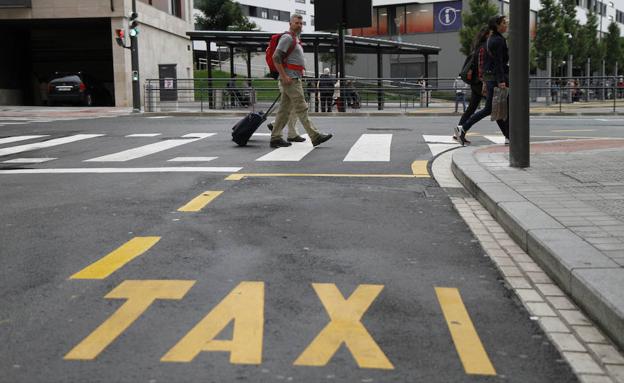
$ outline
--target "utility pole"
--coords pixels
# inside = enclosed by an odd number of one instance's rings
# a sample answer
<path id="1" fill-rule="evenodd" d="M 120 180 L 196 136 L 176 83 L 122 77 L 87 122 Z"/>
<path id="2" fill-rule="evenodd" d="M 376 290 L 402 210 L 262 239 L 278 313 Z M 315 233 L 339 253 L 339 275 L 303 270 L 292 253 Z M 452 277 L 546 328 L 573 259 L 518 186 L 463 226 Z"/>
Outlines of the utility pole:
<path id="1" fill-rule="evenodd" d="M 138 41 L 138 29 L 130 27 L 131 58 L 132 80 L 132 88 L 133 110 L 134 113 L 139 113 L 141 110 L 140 79 L 139 72 L 139 64 Z M 132 0 L 132 11 L 131 22 L 138 17 L 136 6 L 136 0 Z M 132 33 L 133 28 L 136 32 Z"/>
<path id="2" fill-rule="evenodd" d="M 509 106 L 510 150 L 510 166 L 520 168 L 530 167 L 530 130 L 529 107 L 529 28 L 530 0 L 513 0 L 510 4 L 510 40 L 511 45 L 510 54 L 510 81 L 511 87 Z"/>

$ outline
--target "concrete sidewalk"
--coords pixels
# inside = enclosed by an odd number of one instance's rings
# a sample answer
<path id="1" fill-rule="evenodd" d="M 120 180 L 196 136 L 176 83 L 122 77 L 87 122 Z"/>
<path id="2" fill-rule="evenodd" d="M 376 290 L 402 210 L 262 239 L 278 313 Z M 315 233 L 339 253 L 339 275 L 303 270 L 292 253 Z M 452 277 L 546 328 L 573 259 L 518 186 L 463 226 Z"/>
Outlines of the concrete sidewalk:
<path id="1" fill-rule="evenodd" d="M 508 146 L 491 146 L 483 148 L 463 148 L 453 152 L 452 165 L 453 173 L 469 192 L 479 200 L 513 238 L 610 336 L 620 347 L 624 347 L 624 139 L 599 139 L 532 143 L 531 167 L 526 169 L 509 168 Z"/>

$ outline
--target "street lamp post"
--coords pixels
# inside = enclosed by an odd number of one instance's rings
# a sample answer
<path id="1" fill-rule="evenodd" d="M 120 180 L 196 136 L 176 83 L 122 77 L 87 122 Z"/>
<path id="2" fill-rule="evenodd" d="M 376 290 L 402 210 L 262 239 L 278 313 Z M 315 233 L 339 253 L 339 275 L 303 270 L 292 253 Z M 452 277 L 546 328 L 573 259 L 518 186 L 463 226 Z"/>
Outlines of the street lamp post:
<path id="1" fill-rule="evenodd" d="M 529 22 L 530 0 L 515 0 L 510 3 L 510 83 L 512 87 L 510 94 L 509 122 L 510 132 L 510 166 L 521 168 L 530 167 L 530 129 L 529 106 Z"/>

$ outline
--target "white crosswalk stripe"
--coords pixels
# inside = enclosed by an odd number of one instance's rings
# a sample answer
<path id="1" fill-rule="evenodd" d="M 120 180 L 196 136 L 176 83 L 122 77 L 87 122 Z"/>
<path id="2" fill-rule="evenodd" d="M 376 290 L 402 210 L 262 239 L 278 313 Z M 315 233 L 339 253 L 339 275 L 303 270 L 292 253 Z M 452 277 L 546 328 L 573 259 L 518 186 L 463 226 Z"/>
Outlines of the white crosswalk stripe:
<path id="1" fill-rule="evenodd" d="M 492 142 L 498 144 L 504 144 L 505 142 L 505 137 L 501 135 L 485 135 L 483 137 Z"/>
<path id="2" fill-rule="evenodd" d="M 454 148 L 461 146 L 458 142 L 453 139 L 452 135 L 443 135 L 445 136 L 437 135 L 422 135 L 429 148 L 433 156 L 436 156 L 441 153 Z"/>
<path id="3" fill-rule="evenodd" d="M 346 162 L 390 162 L 391 152 L 392 134 L 362 134 L 361 136 L 351 148 L 343 161 Z"/>
<path id="4" fill-rule="evenodd" d="M 0 138 L 0 145 L 4 144 L 17 142 L 34 139 L 39 138 L 48 137 L 48 135 L 25 135 L 23 136 L 16 136 L 12 137 Z"/>
<path id="5" fill-rule="evenodd" d="M 92 138 L 100 137 L 105 136 L 102 134 L 80 134 L 66 137 L 58 138 L 36 143 L 20 145 L 6 148 L 0 149 L 0 156 L 4 156 L 14 154 L 40 149 L 53 147 L 56 146 L 75 142 Z"/>
<path id="6" fill-rule="evenodd" d="M 306 142 L 293 142 L 290 147 L 284 147 L 278 148 L 263 156 L 255 160 L 257 161 L 264 162 L 273 161 L 279 161 L 290 162 L 299 161 L 303 158 L 314 149 L 313 145 L 312 145 L 308 135 L 303 135 L 302 137 L 306 138 Z"/>
<path id="7" fill-rule="evenodd" d="M 219 157 L 178 157 L 168 160 L 168 162 L 208 162 L 216 159 Z"/>
<path id="8" fill-rule="evenodd" d="M 32 164 L 48 162 L 54 160 L 56 160 L 56 158 L 15 158 L 15 159 L 4 161 L 1 163 L 16 164 Z"/>
<path id="9" fill-rule="evenodd" d="M 85 160 L 85 162 L 123 162 L 133 160 L 160 152 L 166 150 L 197 141 L 215 134 L 203 134 L 203 137 L 198 137 L 198 133 L 192 136 L 197 138 L 179 139 L 172 139 L 150 144 L 108 155 Z M 191 135 L 186 135 L 190 137 Z"/>

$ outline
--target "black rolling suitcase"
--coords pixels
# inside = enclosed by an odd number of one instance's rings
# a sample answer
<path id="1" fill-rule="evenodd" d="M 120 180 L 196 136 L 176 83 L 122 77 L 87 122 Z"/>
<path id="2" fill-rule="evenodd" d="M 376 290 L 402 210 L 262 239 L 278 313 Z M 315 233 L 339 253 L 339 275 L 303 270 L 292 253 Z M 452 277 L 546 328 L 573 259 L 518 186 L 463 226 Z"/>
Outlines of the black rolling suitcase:
<path id="1" fill-rule="evenodd" d="M 271 114 L 274 107 L 281 95 L 278 95 L 277 99 L 273 103 L 266 112 L 250 113 L 237 123 L 232 130 L 232 140 L 240 146 L 245 146 L 253 134 L 263 122 L 265 122 L 269 115 Z"/>

